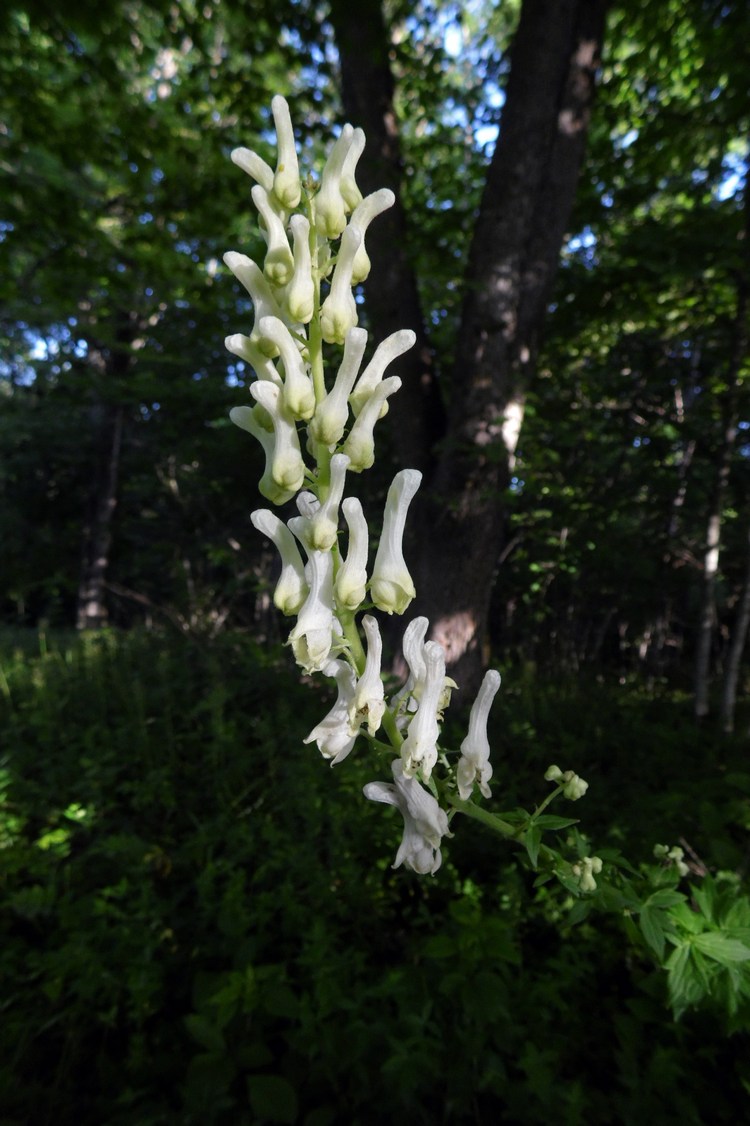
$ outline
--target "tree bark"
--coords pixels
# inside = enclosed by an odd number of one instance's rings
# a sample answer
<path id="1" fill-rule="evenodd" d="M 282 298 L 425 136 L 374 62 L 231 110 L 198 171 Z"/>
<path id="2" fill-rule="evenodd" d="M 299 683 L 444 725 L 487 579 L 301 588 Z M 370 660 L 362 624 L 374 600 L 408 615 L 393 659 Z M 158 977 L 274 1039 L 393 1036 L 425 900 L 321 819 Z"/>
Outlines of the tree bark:
<path id="1" fill-rule="evenodd" d="M 389 402 L 389 416 L 398 449 L 408 454 L 408 466 L 427 472 L 432 462 L 432 451 L 444 428 L 443 410 L 435 377 L 435 365 L 425 327 L 416 278 L 408 253 L 408 222 L 400 197 L 403 163 L 397 122 L 393 103 L 394 83 L 389 60 L 390 40 L 380 0 L 330 0 L 330 18 L 338 47 L 342 100 L 347 120 L 365 130 L 367 145 L 358 167 L 358 179 L 364 195 L 386 186 L 395 192 L 396 204 L 378 217 L 371 241 L 380 251 L 371 254 L 371 272 L 366 284 L 368 316 L 380 340 L 398 329 L 411 328 L 417 335 L 416 347 L 399 359 L 396 369 L 403 381 L 401 392 Z"/>
<path id="2" fill-rule="evenodd" d="M 510 55 L 511 67 L 498 142 L 491 162 L 470 249 L 454 376 L 447 414 L 441 417 L 413 272 L 405 252 L 405 217 L 399 205 L 388 213 L 392 227 L 378 235 L 389 242 L 389 255 L 374 256 L 368 297 L 372 318 L 381 333 L 409 326 L 418 332 L 417 366 L 409 373 L 393 408 L 397 442 L 410 464 L 426 471 L 422 497 L 415 503 L 417 557 L 413 566 L 419 594 L 414 610 L 431 618 L 433 636 L 443 643 L 452 673 L 468 691 L 477 683 L 486 658 L 490 597 L 503 539 L 504 499 L 523 416 L 525 395 L 537 361 L 542 327 L 582 163 L 608 0 L 525 0 Z M 331 18 L 339 51 L 344 108 L 348 117 L 366 128 L 370 153 L 365 187 L 392 186 L 398 197 L 401 161 L 393 105 L 393 81 L 388 62 L 388 37 L 379 0 L 349 6 L 346 0 L 331 0 Z"/>
<path id="3" fill-rule="evenodd" d="M 119 471 L 124 410 L 120 405 L 107 410 L 101 428 L 106 444 L 98 471 L 94 479 L 90 518 L 85 525 L 81 572 L 78 595 L 77 629 L 100 629 L 107 625 L 106 580 L 112 542 L 112 522 L 117 503 Z"/>
<path id="4" fill-rule="evenodd" d="M 454 677 L 469 688 L 475 685 L 486 660 L 490 595 L 504 535 L 504 492 L 508 486 L 529 383 L 535 371 L 542 328 L 583 159 L 605 21 L 605 0 L 564 0 L 553 5 L 542 0 L 525 0 L 510 56 L 510 73 L 498 142 L 492 158 L 469 257 L 454 381 L 457 392 L 450 404 L 447 439 L 429 490 L 425 550 L 417 568 L 423 594 L 418 608 L 431 619 L 433 635 L 444 645 Z"/>
<path id="5" fill-rule="evenodd" d="M 744 582 L 727 658 L 721 701 L 721 721 L 722 731 L 726 734 L 733 734 L 738 681 L 741 663 L 750 624 L 750 537 L 749 535 L 747 561 Z"/>

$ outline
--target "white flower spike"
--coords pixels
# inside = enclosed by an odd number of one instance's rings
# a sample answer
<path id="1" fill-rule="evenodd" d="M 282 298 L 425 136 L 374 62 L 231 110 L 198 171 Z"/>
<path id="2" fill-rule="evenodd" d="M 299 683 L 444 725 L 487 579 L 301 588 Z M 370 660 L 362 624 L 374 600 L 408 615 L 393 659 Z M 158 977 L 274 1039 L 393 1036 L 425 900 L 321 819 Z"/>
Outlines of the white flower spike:
<path id="1" fill-rule="evenodd" d="M 402 542 L 408 508 L 420 485 L 423 474 L 416 470 L 406 469 L 396 474 L 388 492 L 386 503 L 381 537 L 372 572 L 370 587 L 374 604 L 384 612 L 403 614 L 416 594 L 415 587 L 404 561 Z"/>
<path id="2" fill-rule="evenodd" d="M 279 354 L 277 348 L 269 341 L 264 345 L 257 330 L 260 320 L 267 315 L 282 318 L 282 311 L 272 291 L 268 281 L 256 263 L 245 255 L 235 252 L 227 252 L 223 259 L 226 265 L 249 293 L 253 303 L 255 318 L 255 325 L 250 338 L 251 342 L 257 345 L 263 353 L 272 358 Z"/>
<path id="3" fill-rule="evenodd" d="M 440 867 L 442 860 L 440 848 L 442 838 L 450 835 L 447 815 L 439 806 L 437 800 L 414 779 L 406 776 L 401 761 L 396 758 L 392 764 L 394 783 L 373 782 L 366 785 L 363 792 L 367 799 L 397 806 L 404 819 L 404 834 L 393 867 L 397 868 L 403 864 L 419 874 L 434 874 Z"/>
<path id="4" fill-rule="evenodd" d="M 270 166 L 255 152 L 245 147 L 237 147 L 231 153 L 231 161 L 249 175 L 268 192 L 273 191 L 274 173 Z"/>
<path id="5" fill-rule="evenodd" d="M 487 735 L 487 722 L 490 709 L 501 682 L 500 674 L 495 670 L 488 670 L 485 674 L 481 686 L 470 713 L 468 734 L 461 745 L 461 757 L 457 769 L 457 777 L 459 796 L 464 801 L 470 797 L 475 781 L 479 784 L 481 794 L 486 798 L 491 798 L 491 792 L 488 784 L 493 772 L 489 761 L 490 747 Z"/>
<path id="6" fill-rule="evenodd" d="M 309 590 L 304 571 L 304 566 L 294 538 L 291 532 L 274 513 L 267 509 L 260 509 L 251 513 L 251 521 L 256 529 L 269 538 L 275 545 L 281 557 L 282 566 L 281 573 L 274 592 L 273 600 L 278 609 L 287 616 L 297 614 L 306 600 Z"/>
<path id="7" fill-rule="evenodd" d="M 364 131 L 360 128 L 355 128 L 352 135 L 352 139 L 343 161 L 339 189 L 347 208 L 353 212 L 362 201 L 362 195 L 356 183 L 355 176 L 356 167 L 364 149 L 366 141 Z"/>

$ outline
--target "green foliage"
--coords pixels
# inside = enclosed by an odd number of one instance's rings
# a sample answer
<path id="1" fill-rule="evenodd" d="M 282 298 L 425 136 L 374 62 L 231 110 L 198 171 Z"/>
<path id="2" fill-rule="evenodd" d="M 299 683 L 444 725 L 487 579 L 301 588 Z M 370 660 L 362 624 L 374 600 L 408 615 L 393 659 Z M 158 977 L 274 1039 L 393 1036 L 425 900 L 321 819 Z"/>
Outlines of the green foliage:
<path id="1" fill-rule="evenodd" d="M 3 740 L 0 835 L 3 859 L 0 970 L 6 985 L 0 1029 L 0 1104 L 4 1123 L 118 1124 L 367 1123 L 387 1117 L 396 1122 L 632 1122 L 638 1118 L 667 1123 L 737 1122 L 746 1113 L 748 901 L 743 883 L 725 872 L 680 883 L 674 866 L 650 862 L 637 874 L 617 854 L 648 856 L 654 840 L 686 836 L 712 871 L 718 857 L 740 857 L 748 790 L 739 773 L 724 805 L 698 802 L 705 766 L 678 768 L 697 749 L 675 734 L 670 707 L 620 690 L 619 737 L 576 812 L 581 824 L 541 811 L 534 820 L 545 832 L 536 861 L 542 870 L 546 847 L 606 858 L 597 894 L 581 898 L 562 880 L 538 883 L 526 850 L 464 823 L 448 845 L 445 866 L 429 881 L 390 870 L 401 823 L 360 796 L 368 774 L 355 755 L 333 771 L 302 741 L 326 702 L 245 638 L 227 635 L 209 643 L 168 637 L 105 634 L 33 648 L 24 634 L 4 642 L 0 681 Z M 602 758 L 597 723 L 613 713 L 610 690 L 538 683 L 529 692 L 511 669 L 493 733 L 497 801 L 504 807 L 536 788 L 548 761 L 566 756 L 583 773 Z M 743 761 L 740 746 L 723 750 L 722 773 Z M 663 768 L 673 779 L 669 792 L 654 782 Z M 572 743 L 561 748 L 561 719 Z"/>

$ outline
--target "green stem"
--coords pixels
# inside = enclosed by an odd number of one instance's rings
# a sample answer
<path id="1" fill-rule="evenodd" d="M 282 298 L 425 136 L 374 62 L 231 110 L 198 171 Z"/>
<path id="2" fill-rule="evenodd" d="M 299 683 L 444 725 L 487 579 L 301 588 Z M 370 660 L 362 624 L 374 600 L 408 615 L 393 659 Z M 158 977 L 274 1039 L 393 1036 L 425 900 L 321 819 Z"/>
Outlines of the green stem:
<path id="1" fill-rule="evenodd" d="M 457 811 L 480 822 L 506 838 L 516 837 L 518 833 L 518 826 L 512 825 L 499 817 L 475 805 L 470 801 L 465 801 L 454 795 L 447 795 L 448 803 Z"/>

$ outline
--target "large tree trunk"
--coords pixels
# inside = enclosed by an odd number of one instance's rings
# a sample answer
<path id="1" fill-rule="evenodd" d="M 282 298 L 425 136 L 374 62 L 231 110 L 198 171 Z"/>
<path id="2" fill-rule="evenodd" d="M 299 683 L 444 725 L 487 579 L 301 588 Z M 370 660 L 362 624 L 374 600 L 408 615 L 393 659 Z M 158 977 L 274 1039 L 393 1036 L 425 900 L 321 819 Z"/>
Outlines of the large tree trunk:
<path id="1" fill-rule="evenodd" d="M 416 507 L 419 519 L 416 610 L 431 617 L 433 635 L 443 643 L 454 675 L 467 690 L 477 682 L 486 653 L 487 623 L 491 592 L 503 538 L 504 494 L 523 416 L 524 397 L 537 360 L 541 330 L 582 162 L 605 18 L 606 0 L 525 0 L 511 51 L 511 68 L 501 126 L 471 244 L 452 393 L 441 431 L 414 277 L 405 254 L 405 218 L 399 206 L 389 213 L 392 229 L 377 228 L 380 247 L 388 245 L 388 255 L 373 253 L 373 272 L 367 295 L 372 318 L 380 333 L 407 326 L 419 332 L 418 367 L 406 373 L 405 387 L 393 403 L 398 445 L 411 464 L 427 470 L 423 497 Z M 345 0 L 331 0 L 331 16 L 339 51 L 346 116 L 366 128 L 371 149 L 367 187 L 390 185 L 398 189 L 400 161 L 388 61 L 388 39 L 379 0 L 365 0 L 354 7 Z"/>
<path id="2" fill-rule="evenodd" d="M 740 599 L 727 658 L 721 701 L 721 721 L 722 729 L 725 734 L 732 734 L 734 729 L 736 701 L 741 663 L 750 625 L 750 537 L 749 535 L 746 569 L 742 593 Z"/>
<path id="3" fill-rule="evenodd" d="M 473 687 L 485 660 L 490 596 L 503 539 L 504 499 L 523 415 L 525 395 L 537 361 L 541 331 L 582 163 L 605 19 L 605 0 L 562 0 L 554 5 L 541 0 L 525 0 L 510 57 L 511 68 L 498 143 L 491 163 L 470 252 L 447 439 L 430 488 L 429 537 L 418 570 L 422 594 L 420 609 L 430 617 L 434 636 L 444 644 L 456 680 Z"/>
<path id="4" fill-rule="evenodd" d="M 77 629 L 100 629 L 107 625 L 106 580 L 112 541 L 112 523 L 117 502 L 120 458 L 124 408 L 117 406 L 105 409 L 100 426 L 102 445 L 99 462 L 92 483 L 89 518 L 84 525 L 81 572 L 78 592 Z"/>

